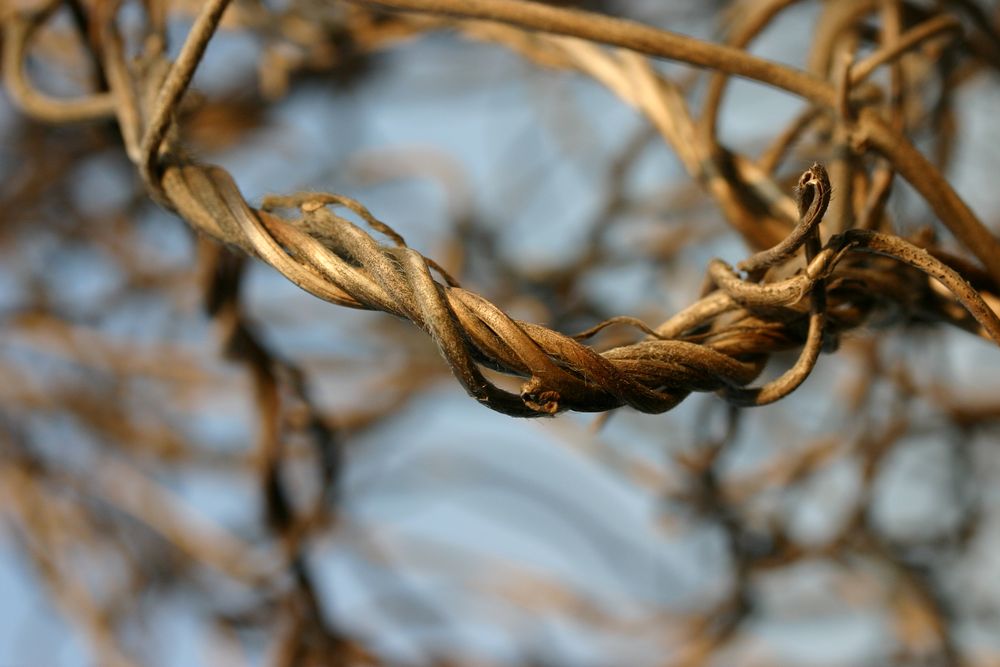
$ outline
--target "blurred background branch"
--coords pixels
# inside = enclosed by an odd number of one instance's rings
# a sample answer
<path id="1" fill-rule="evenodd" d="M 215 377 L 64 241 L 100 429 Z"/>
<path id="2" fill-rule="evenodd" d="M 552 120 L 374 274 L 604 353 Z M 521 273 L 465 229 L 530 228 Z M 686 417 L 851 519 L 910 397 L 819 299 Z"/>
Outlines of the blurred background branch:
<path id="1" fill-rule="evenodd" d="M 4 5 L 0 121 L 0 596 L 7 627 L 0 629 L 0 663 L 147 665 L 995 665 L 1000 663 L 998 383 L 996 130 L 1000 13 L 977 0 L 740 0 L 709 2 L 451 0 L 315 1 L 52 0 Z"/>

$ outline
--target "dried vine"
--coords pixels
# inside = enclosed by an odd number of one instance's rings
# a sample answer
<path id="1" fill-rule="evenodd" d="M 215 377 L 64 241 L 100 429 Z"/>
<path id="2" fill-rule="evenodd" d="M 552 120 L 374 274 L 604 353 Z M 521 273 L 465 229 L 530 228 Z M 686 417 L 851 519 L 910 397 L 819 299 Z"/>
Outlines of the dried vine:
<path id="1" fill-rule="evenodd" d="M 108 47 L 102 55 L 112 90 L 79 100 L 52 101 L 35 92 L 23 73 L 23 60 L 32 33 L 45 19 L 46 11 L 7 19 L 5 66 L 7 84 L 24 109 L 52 121 L 116 116 L 127 148 L 152 195 L 199 230 L 267 262 L 306 291 L 336 304 L 384 311 L 411 320 L 430 335 L 468 393 L 488 407 L 517 417 L 552 414 L 562 410 L 603 411 L 626 405 L 647 413 L 671 409 L 692 391 L 718 391 L 739 404 L 771 403 L 799 385 L 811 370 L 824 343 L 832 347 L 839 332 L 865 322 L 873 304 L 858 291 L 867 270 L 852 259 L 857 252 L 878 252 L 904 261 L 941 281 L 954 292 L 988 334 L 1000 343 L 996 316 L 953 270 L 932 257 L 922 257 L 904 240 L 854 234 L 832 237 L 821 250 L 816 229 L 826 210 L 831 186 L 821 166 L 803 175 L 799 224 L 786 239 L 741 264 L 751 275 L 786 262 L 805 241 L 809 268 L 797 278 L 774 285 L 741 280 L 717 263 L 711 273 L 722 291 L 708 300 L 729 299 L 703 318 L 700 304 L 655 328 L 649 340 L 599 353 L 571 338 L 536 325 L 515 321 L 485 299 L 465 290 L 358 203 L 340 196 L 307 194 L 268 198 L 261 210 L 252 209 L 225 170 L 191 160 L 167 134 L 180 101 L 228 2 L 215 0 L 203 7 L 175 63 L 169 63 L 158 49 L 148 54 L 143 73 L 130 69 L 118 45 L 113 11 L 107 12 L 102 27 Z M 550 33 L 588 39 L 751 78 L 788 90 L 823 108 L 841 107 L 849 132 L 881 151 L 891 166 L 911 181 L 961 241 L 983 261 L 993 280 L 1000 278 L 1000 246 L 926 160 L 871 108 L 852 109 L 847 91 L 838 103 L 834 87 L 807 73 L 751 56 L 746 52 L 607 17 L 512 0 L 415 2 L 390 3 L 392 7 L 501 22 Z M 933 19 L 911 31 L 901 43 L 851 68 L 850 85 L 860 83 L 877 67 L 956 24 Z M 805 344 L 802 358 L 786 378 L 760 389 L 745 389 L 761 370 L 768 354 Z M 382 246 L 357 226 L 327 210 L 330 205 L 346 206 L 394 243 Z M 501 389 L 482 375 L 479 365 L 527 378 L 518 395 Z M 283 220 L 272 211 L 297 207 L 302 217 Z M 803 335 L 803 309 L 808 302 L 812 311 Z M 827 311 L 851 313 L 849 318 L 829 316 Z M 926 280 L 913 285 L 926 294 Z M 634 78 L 656 76 L 643 69 Z"/>
<path id="2" fill-rule="evenodd" d="M 13 246 L 38 217 L 72 240 L 90 235 L 127 278 L 115 302 L 155 289 L 159 296 L 197 292 L 222 354 L 244 373 L 239 381 L 168 344 L 146 353 L 108 341 L 39 279 L 32 305 L 4 314 L 3 332 L 69 361 L 85 380 L 51 389 L 46 368 L 24 370 L 16 353 L 0 361 L 0 484 L 3 512 L 49 595 L 90 638 L 93 649 L 108 665 L 142 664 L 122 627 L 161 580 L 190 584 L 202 569 L 247 593 L 245 606 L 220 604 L 209 614 L 220 638 L 266 627 L 275 665 L 393 664 L 378 645 L 331 614 L 312 549 L 323 536 L 354 545 L 372 567 L 373 590 L 393 581 L 405 619 L 444 625 L 448 615 L 423 599 L 394 568 L 401 559 L 451 564 L 462 559 L 429 538 L 401 557 L 381 547 L 344 500 L 345 443 L 349 436 L 385 421 L 438 375 L 450 372 L 474 400 L 506 416 L 543 417 L 563 412 L 670 411 L 695 392 L 715 392 L 697 418 L 696 447 L 669 455 L 665 472 L 603 450 L 597 460 L 667 505 L 670 519 L 717 531 L 730 573 L 695 609 L 669 617 L 651 603 L 656 665 L 722 663 L 761 610 L 759 582 L 780 569 L 814 561 L 875 564 L 895 623 L 893 664 L 994 664 L 967 648 L 951 569 L 980 537 L 990 506 L 986 492 L 955 491 L 955 524 L 936 538 L 891 535 L 872 515 L 877 482 L 906 438 L 947 433 L 951 467 L 971 478 L 976 467 L 964 445 L 1000 424 L 994 400 L 974 405 L 883 354 L 880 341 L 901 331 L 916 337 L 953 327 L 1000 345 L 1000 243 L 991 225 L 960 198 L 947 167 L 954 161 L 959 91 L 980 74 L 1000 71 L 1000 18 L 972 0 L 921 3 L 904 0 L 739 0 L 728 3 L 718 43 L 653 26 L 617 3 L 502 0 L 303 0 L 279 9 L 258 1 L 48 0 L 1 8 L 3 88 L 20 112 L 14 156 L 35 156 L 0 185 L 0 198 L 13 221 L 0 240 Z M 259 128 L 259 114 L 310 76 L 331 76 L 346 88 L 380 53 L 403 49 L 413 37 L 444 33 L 501 47 L 540 69 L 561 71 L 603 87 L 647 125 L 623 140 L 581 256 L 555 271 L 533 275 L 491 257 L 495 233 L 474 223 L 461 171 L 434 154 L 375 156 L 376 178 L 436 174 L 453 206 L 454 238 L 445 259 L 426 257 L 361 202 L 340 193 L 243 194 L 230 172 L 201 160 L 188 135 L 200 112 L 221 114 L 215 142 Z M 746 248 L 742 261 L 705 260 L 702 292 L 660 323 L 571 298 L 588 269 L 610 262 L 607 247 L 628 215 L 663 207 L 627 193 L 627 171 L 662 141 L 698 192 L 674 189 L 664 196 L 685 218 L 647 253 L 657 272 L 724 222 Z M 349 414 L 330 417 L 312 383 L 321 373 L 306 358 L 280 352 L 245 301 L 245 273 L 253 257 L 307 292 L 335 306 L 387 313 L 377 321 L 407 357 Z M 785 451 L 759 470 L 733 472 L 726 458 L 750 416 L 740 408 L 773 404 L 800 390 L 824 355 L 853 359 L 867 368 L 840 397 L 852 421 L 840 431 Z M 164 470 L 185 466 L 241 472 L 260 495 L 261 523 L 241 532 L 205 519 L 162 481 Z M 237 100 L 202 99 L 189 88 L 219 29 L 250 33 L 262 42 L 259 89 Z M 857 468 L 857 497 L 824 542 L 799 539 L 768 498 L 796 507 L 819 475 L 844 462 Z M 800 104 L 794 119 L 752 148 L 724 139 L 726 99 L 734 76 L 786 93 Z M 132 219 L 152 201 L 196 230 L 201 275 L 193 285 L 189 266 L 166 269 L 136 254 Z M 173 421 L 198 394 L 227 395 L 232 388 L 247 398 L 248 448 L 220 454 Z M 80 160 L 100 151 L 136 180 L 136 190 L 115 213 L 89 215 L 67 193 Z M 817 13 L 801 67 L 753 55 L 750 45 L 797 5 L 810 5 Z M 634 628 L 599 604 L 522 572 L 537 605 L 628 634 Z M 76 37 L 90 67 L 80 96 L 54 96 L 34 60 L 53 51 L 56 77 L 71 61 L 46 35 Z M 77 574 L 73 545 L 109 549 L 129 574 L 106 596 Z M 47 450 L 32 418 L 69 414 L 72 428 L 94 436 L 83 463 Z M 561 506 L 553 512 L 581 530 L 618 573 L 620 545 L 599 518 Z M 537 291 L 554 323 L 547 327 L 511 316 L 518 290 Z M 136 407 L 130 377 L 171 387 L 169 400 Z M 483 296 L 462 286 L 477 262 L 490 264 Z M 554 507 L 549 491 L 505 478 L 502 485 Z M 547 423 L 577 445 L 589 439 L 563 418 Z M 176 18 L 193 19 L 182 44 L 170 44 Z M 902 182 L 927 215 L 897 205 Z M 421 664 L 456 665 L 448 652 L 425 656 Z M 419 347 L 429 336 L 445 363 Z M 877 410 L 876 392 L 890 394 L 889 408 Z"/>

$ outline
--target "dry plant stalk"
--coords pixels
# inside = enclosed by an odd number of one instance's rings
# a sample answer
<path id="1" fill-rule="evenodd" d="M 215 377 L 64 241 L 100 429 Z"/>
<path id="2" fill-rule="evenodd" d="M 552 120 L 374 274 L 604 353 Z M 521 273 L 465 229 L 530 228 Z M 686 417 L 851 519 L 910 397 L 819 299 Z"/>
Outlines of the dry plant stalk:
<path id="1" fill-rule="evenodd" d="M 465 288 L 436 261 L 421 254 L 363 204 L 345 195 L 307 192 L 268 196 L 254 208 L 225 169 L 200 162 L 183 146 L 183 112 L 192 78 L 220 24 L 262 35 L 268 26 L 301 49 L 301 61 L 265 66 L 266 89 L 279 96 L 308 67 L 335 69 L 335 38 L 292 21 L 324 10 L 314 3 L 296 3 L 283 14 L 261 2 L 201 2 L 175 61 L 168 59 L 167 19 L 178 9 L 161 0 L 50 0 L 3 10 L 3 85 L 26 119 L 59 126 L 99 125 L 105 135 L 48 161 L 8 203 L 10 211 L 38 197 L 45 183 L 70 172 L 75 157 L 106 143 L 119 146 L 144 188 L 132 204 L 153 200 L 199 232 L 205 310 L 218 327 L 226 354 L 247 368 L 258 428 L 254 460 L 241 462 L 258 477 L 272 540 L 262 549 L 199 517 L 137 468 L 107 459 L 91 486 L 34 455 L 26 429 L 4 416 L 5 464 L 0 469 L 13 519 L 60 606 L 81 625 L 110 664 L 133 664 L 114 622 L 112 608 L 75 583 L 51 551 L 67 540 L 101 541 L 100 520 L 53 491 L 60 485 L 93 496 L 147 527 L 194 562 L 248 586 L 269 587 L 267 603 L 283 608 L 276 664 L 382 664 L 376 650 L 323 621 L 322 603 L 305 554 L 309 537 L 333 524 L 342 444 L 308 391 L 308 366 L 273 352 L 245 314 L 239 294 L 247 256 L 261 260 L 306 291 L 336 306 L 381 311 L 413 323 L 429 336 L 468 395 L 492 410 L 518 417 L 550 416 L 563 411 L 603 412 L 626 406 L 647 414 L 668 411 L 694 392 L 714 392 L 730 405 L 727 434 L 710 442 L 699 457 L 681 462 L 693 488 L 671 488 L 666 495 L 718 521 L 726 536 L 735 573 L 732 595 L 684 621 L 684 646 L 665 664 L 702 665 L 734 639 L 750 613 L 751 576 L 816 555 L 771 525 L 765 554 L 746 542 L 760 529 L 739 513 L 741 503 L 778 484 L 800 485 L 837 455 L 863 458 L 866 490 L 905 427 L 893 422 L 847 445 L 822 441 L 756 477 L 720 481 L 721 455 L 736 429 L 740 408 L 779 402 L 803 384 L 825 351 L 837 355 L 846 334 L 879 322 L 898 327 L 914 322 L 955 326 L 1000 344 L 1000 241 L 965 203 L 945 176 L 957 90 L 978 71 L 1000 68 L 997 20 L 969 0 L 940 1 L 933 8 L 900 0 L 826 2 L 806 66 L 800 68 L 754 56 L 747 46 L 797 0 L 745 0 L 732 3 L 727 43 L 709 42 L 630 20 L 564 5 L 516 0 L 331 0 L 339 35 L 359 54 L 377 53 L 410 36 L 447 30 L 506 48 L 541 67 L 573 71 L 592 79 L 642 114 L 750 250 L 734 268 L 719 258 L 708 262 L 703 296 L 655 326 L 626 314 L 605 319 L 575 336 L 511 317 L 500 306 Z M 904 560 L 870 522 L 864 501 L 824 549 L 834 555 L 856 549 L 893 570 L 902 657 L 931 653 L 950 665 L 962 660 L 942 593 Z M 732 150 L 719 139 L 719 116 L 731 76 L 786 91 L 805 103 L 800 115 L 755 158 Z M 8 400 L 40 409 L 67 408 L 87 425 L 119 442 L 137 439 L 152 460 L 180 457 L 193 448 L 168 429 L 148 429 L 119 406 L 32 390 L 23 377 L 15 377 L 22 390 Z M 76 97 L 51 97 L 32 78 L 29 57 L 54 14 L 67 7 L 95 69 L 93 92 Z M 111 353 L 57 316 L 25 313 L 11 328 L 45 334 L 69 357 L 125 376 L 141 366 L 156 377 L 208 387 L 219 381 L 193 363 L 164 367 Z M 953 239 L 925 231 L 906 237 L 888 208 L 896 177 L 908 183 Z M 289 432 L 310 444 L 319 492 L 304 509 L 281 472 L 290 455 Z M 963 428 L 996 420 L 997 409 L 968 410 L 922 388 L 903 371 L 877 370 L 909 399 L 924 394 Z M 661 59 L 696 67 L 705 78 L 700 114 L 690 109 L 688 87 L 654 66 Z M 356 415 L 353 428 L 380 420 L 420 387 L 409 367 L 392 382 L 399 394 L 372 414 Z M 587 341 L 616 325 L 638 330 L 637 340 L 601 349 Z M 774 380 L 758 381 L 774 354 L 795 350 L 799 358 Z M 126 3 L 142 9 L 141 36 L 123 35 L 119 18 Z M 932 160 L 919 151 L 910 137 L 929 128 L 939 140 Z M 815 163 L 800 176 L 783 167 L 799 150 Z M 520 391 L 505 390 L 494 373 L 520 378 Z M 119 247 L 130 274 L 141 277 L 143 267 Z M 937 81 L 939 98 L 928 102 L 923 87 Z"/>
<path id="2" fill-rule="evenodd" d="M 833 348 L 840 333 L 866 322 L 874 305 L 863 288 L 867 272 L 899 270 L 879 264 L 874 269 L 855 259 L 860 252 L 888 256 L 920 270 L 949 288 L 988 335 L 1000 343 L 1000 326 L 993 311 L 954 269 L 903 239 L 872 230 L 866 234 L 851 231 L 859 212 L 843 211 L 846 221 L 821 249 L 815 229 L 824 214 L 801 210 L 798 226 L 785 240 L 765 236 L 775 228 L 760 224 L 740 199 L 747 187 L 741 180 L 720 184 L 725 166 L 710 128 L 699 133 L 669 84 L 629 54 L 607 54 L 573 41 L 565 53 L 571 67 L 604 67 L 604 76 L 632 94 L 634 102 L 652 117 L 679 154 L 694 153 L 688 161 L 695 177 L 706 180 L 752 245 L 775 247 L 747 261 L 752 280 L 743 281 L 719 264 L 710 272 L 719 289 L 673 319 L 650 329 L 648 340 L 599 353 L 566 335 L 511 318 L 483 298 L 463 289 L 435 263 L 407 247 L 402 238 L 359 203 L 339 195 L 304 194 L 267 198 L 260 210 L 250 207 L 226 171 L 191 159 L 170 133 L 176 110 L 228 2 L 216 0 L 203 6 L 174 64 L 167 61 L 154 24 L 140 70 L 130 66 L 123 54 L 112 5 L 96 20 L 105 47 L 99 57 L 111 90 L 75 100 L 52 100 L 34 90 L 22 63 L 32 36 L 58 2 L 41 11 L 7 17 L 4 61 L 7 86 L 24 110 L 50 122 L 116 117 L 128 153 L 153 197 L 207 235 L 265 261 L 308 292 L 338 305 L 384 311 L 413 321 L 430 335 L 468 393 L 489 408 L 515 416 L 549 415 L 563 410 L 604 411 L 627 405 L 643 412 L 668 411 L 692 391 L 718 391 L 739 405 L 770 403 L 791 391 L 807 377 L 823 345 Z M 861 99 L 859 85 L 879 66 L 956 27 L 954 20 L 936 16 L 857 64 L 845 61 L 831 84 L 811 74 L 759 58 L 733 47 L 717 45 L 635 23 L 580 11 L 512 0 L 448 1 L 379 2 L 377 4 L 466 20 L 489 21 L 539 33 L 607 44 L 759 81 L 797 95 L 834 117 L 838 133 L 847 137 L 859 157 L 869 149 L 914 186 L 947 227 L 981 260 L 994 285 L 1000 278 L 1000 244 L 939 173 L 889 121 L 906 110 Z M 803 346 L 801 360 L 788 375 L 766 386 L 749 390 L 771 352 Z M 762 272 L 792 259 L 805 240 L 808 268 L 795 279 L 770 285 Z M 822 167 L 803 175 L 801 204 L 830 197 Z M 480 366 L 527 378 L 518 395 L 504 390 L 483 376 Z M 329 208 L 347 207 L 392 243 L 382 244 Z M 955 321 L 944 305 L 920 303 L 940 320 Z M 928 280 L 906 280 L 908 291 L 930 293 Z M 850 184 L 866 175 L 855 163 L 843 175 Z M 274 211 L 298 209 L 298 217 L 281 218 Z M 884 295 L 888 301 L 912 301 L 912 295 Z"/>

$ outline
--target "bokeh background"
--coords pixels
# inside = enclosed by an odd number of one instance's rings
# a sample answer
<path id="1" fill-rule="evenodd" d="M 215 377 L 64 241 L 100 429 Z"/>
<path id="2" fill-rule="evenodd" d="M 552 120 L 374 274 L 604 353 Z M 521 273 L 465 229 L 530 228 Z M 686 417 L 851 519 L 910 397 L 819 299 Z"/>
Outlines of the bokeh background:
<path id="1" fill-rule="evenodd" d="M 389 315 L 339 308 L 307 295 L 262 263 L 246 262 L 240 291 L 241 321 L 274 363 L 282 399 L 283 453 L 275 469 L 260 449 L 256 386 L 205 309 L 207 243 L 148 199 L 111 121 L 52 126 L 24 115 L 0 93 L 0 622 L 0 666 L 155 665 L 1000 665 L 1000 454 L 997 424 L 1000 351 L 987 341 L 940 324 L 882 321 L 846 336 L 799 390 L 774 406 L 736 412 L 716 396 L 695 394 L 667 414 L 562 415 L 545 420 L 516 420 L 491 412 L 467 397 L 424 332 Z M 749 251 L 645 118 L 588 76 L 540 66 L 510 50 L 447 28 L 403 37 L 370 52 L 335 49 L 347 4 L 243 1 L 211 43 L 180 119 L 191 152 L 230 171 L 248 199 L 301 190 L 333 191 L 355 197 L 426 255 L 515 317 L 572 333 L 622 313 L 656 324 L 698 298 L 709 258 L 739 262 Z M 1000 96 L 996 70 L 985 67 L 954 94 L 954 152 L 946 175 L 981 218 L 996 230 L 1000 209 L 996 117 Z M 805 106 L 800 100 L 757 84 L 734 81 L 724 104 L 719 137 L 733 150 L 756 156 Z M 34 79 L 53 94 L 77 94 L 93 77 L 68 9 L 60 9 L 40 34 L 28 67 Z M 587 7 L 718 42 L 742 2 L 583 2 Z M 782 12 L 750 50 L 801 67 L 829 2 L 800 2 Z M 900 234 L 940 224 L 901 182 L 888 206 Z M 788 187 L 825 149 L 808 139 L 796 147 L 779 174 Z M 688 67 L 659 63 L 697 106 L 706 80 Z M 173 53 L 190 27 L 192 3 L 169 13 Z M 125 31 L 142 23 L 140 8 L 127 3 L 119 19 Z M 281 485 L 292 520 L 275 517 L 274 484 Z M 612 330 L 596 340 L 605 346 L 636 333 Z M 773 377 L 796 359 L 783 353 L 768 368 Z M 979 9 L 997 25 L 997 9 L 984 1 Z"/>

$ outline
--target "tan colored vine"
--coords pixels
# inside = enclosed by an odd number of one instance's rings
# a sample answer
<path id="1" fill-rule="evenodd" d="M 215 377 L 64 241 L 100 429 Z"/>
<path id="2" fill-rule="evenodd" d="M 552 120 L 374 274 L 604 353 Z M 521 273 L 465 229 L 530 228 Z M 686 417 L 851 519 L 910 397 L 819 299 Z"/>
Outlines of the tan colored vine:
<path id="1" fill-rule="evenodd" d="M 24 110 L 55 122 L 116 115 L 128 151 L 146 181 L 151 194 L 202 232 L 266 261 L 306 291 L 339 305 L 380 310 L 411 320 L 430 335 L 469 394 L 492 409 L 518 416 L 553 414 L 562 410 L 603 411 L 626 405 L 648 413 L 669 410 L 692 391 L 718 391 L 738 404 L 770 403 L 800 385 L 815 364 L 824 341 L 830 346 L 840 331 L 864 322 L 869 307 L 852 307 L 869 268 L 854 260 L 858 252 L 878 252 L 906 262 L 942 282 L 960 299 L 988 334 L 1000 343 L 1000 325 L 989 307 L 953 270 L 899 238 L 854 234 L 832 236 L 821 250 L 817 228 L 825 212 L 831 187 L 821 166 L 806 173 L 800 186 L 800 223 L 784 240 L 740 265 L 753 279 L 744 282 L 722 263 L 709 269 L 729 303 L 704 317 L 683 316 L 660 325 L 649 340 L 600 353 L 563 334 L 512 319 L 482 297 L 466 291 L 358 203 L 343 197 L 308 194 L 268 198 L 260 211 L 250 207 L 231 178 L 222 169 L 193 161 L 168 134 L 176 108 L 228 2 L 213 0 L 203 7 L 175 63 L 166 62 L 160 47 L 147 52 L 139 70 L 124 61 L 110 8 L 102 25 L 107 46 L 102 56 L 112 90 L 79 100 L 51 100 L 35 92 L 23 71 L 23 59 L 33 31 L 45 20 L 46 12 L 11 16 L 6 20 L 5 71 L 8 86 Z M 415 1 L 386 3 L 404 9 L 499 22 L 547 33 L 587 39 L 751 78 L 782 88 L 831 111 L 837 102 L 834 87 L 811 75 L 734 49 L 607 17 L 512 0 Z M 847 92 L 841 109 L 849 134 L 881 151 L 892 167 L 909 179 L 957 236 L 983 261 L 994 280 L 1000 278 L 1000 245 L 923 157 L 870 106 L 853 111 Z M 877 66 L 956 25 L 938 18 L 910 33 L 896 45 L 851 69 L 850 86 L 857 85 Z M 759 374 L 769 353 L 805 344 L 799 363 L 782 379 L 760 389 L 745 388 Z M 797 277 L 778 283 L 759 282 L 764 270 L 789 260 L 805 241 L 809 267 Z M 501 389 L 483 376 L 480 365 L 527 378 L 518 395 Z M 380 245 L 367 232 L 329 210 L 331 206 L 346 206 L 393 243 Z M 631 59 L 621 66 L 626 85 L 654 85 L 654 74 Z M 653 119 L 662 118 L 656 111 L 666 92 L 660 87 L 637 93 Z M 664 126 L 662 130 L 680 151 L 692 150 L 682 135 Z M 298 209 L 298 217 L 280 218 L 273 212 Z M 831 317 L 828 312 L 850 310 L 851 318 Z M 926 279 L 912 287 L 927 291 Z M 602 58 L 592 50 L 582 58 Z"/>
<path id="2" fill-rule="evenodd" d="M 487 556 L 469 580 L 517 610 L 560 615 L 621 637 L 654 636 L 649 665 L 786 664 L 741 644 L 768 615 L 770 576 L 816 563 L 844 575 L 831 599 L 880 615 L 879 664 L 994 665 L 998 657 L 966 638 L 999 607 L 973 562 L 977 553 L 993 553 L 995 443 L 1000 411 L 990 392 L 908 362 L 907 354 L 950 326 L 1000 345 L 1000 244 L 991 223 L 964 203 L 951 179 L 961 118 L 956 109 L 980 74 L 1000 71 L 1000 14 L 973 0 L 836 0 L 732 0 L 717 19 L 718 41 L 699 39 L 641 22 L 629 3 L 501 0 L 206 0 L 21 0 L 1 5 L 3 89 L 19 111 L 4 149 L 21 161 L 2 184 L 4 261 L 32 263 L 39 251 L 17 252 L 45 233 L 68 245 L 90 243 L 124 275 L 119 299 L 177 300 L 171 315 L 200 299 L 194 318 L 212 323 L 219 344 L 211 365 L 168 336 L 145 347 L 118 339 L 77 314 L 43 278 L 58 267 L 22 267 L 30 299 L 4 312 L 0 361 L 0 515 L 43 592 L 88 639 L 97 664 L 147 664 L 137 637 L 159 636 L 145 601 L 188 596 L 214 642 L 226 647 L 266 644 L 261 662 L 283 666 L 399 664 L 333 600 L 316 563 L 320 543 L 354 551 L 379 612 L 402 627 L 450 628 L 456 611 L 409 585 L 408 568 L 452 575 L 475 558 L 421 533 L 395 552 L 350 500 L 378 474 L 343 475 L 353 435 L 387 422 L 433 382 L 451 373 L 477 402 L 509 416 L 542 417 L 564 412 L 669 411 L 697 391 L 717 395 L 695 403 L 690 434 L 670 431 L 688 412 L 626 418 L 651 430 L 657 462 L 623 452 L 606 433 L 588 434 L 575 419 L 550 420 L 543 428 L 631 487 L 664 523 L 712 536 L 725 570 L 693 604 L 633 596 L 640 623 L 565 582 Z M 445 251 L 421 254 L 362 201 L 337 193 L 245 193 L 226 170 L 199 160 L 198 123 L 220 144 L 242 141 L 261 128 L 260 116 L 311 75 L 365 79 L 365 59 L 438 33 L 458 35 L 464 49 L 504 48 L 535 67 L 602 87 L 645 123 L 610 161 L 585 251 L 562 268 L 529 276 L 499 259 L 476 294 L 475 261 L 491 261 L 489 231 L 469 220 L 473 198 L 457 167 L 440 154 L 403 149 L 363 157 L 376 178 L 431 176 L 445 189 L 455 234 Z M 380 366 L 378 382 L 352 384 L 362 403 L 336 414 L 311 381 L 348 373 L 352 359 L 281 353 L 242 294 L 252 260 L 264 262 L 342 317 L 337 307 L 379 311 L 371 337 L 383 336 L 404 361 Z M 746 248 L 741 260 L 698 259 L 701 282 L 670 316 L 607 311 L 593 299 L 570 317 L 547 302 L 535 323 L 511 317 L 516 296 L 532 287 L 556 303 L 593 268 L 611 267 L 608 239 L 638 210 L 663 237 L 627 260 L 669 263 L 725 226 Z M 939 514 L 957 517 L 939 532 L 893 531 L 880 522 L 875 502 L 897 451 L 941 439 L 955 497 Z M 600 501 L 559 507 L 558 479 L 531 483 L 518 460 L 481 477 L 575 528 L 611 574 L 625 576 L 648 556 L 619 535 Z M 259 88 L 234 101 L 192 94 L 190 83 L 219 29 L 239 31 L 260 40 Z M 799 105 L 793 118 L 754 145 L 735 148 L 725 138 L 729 86 L 736 77 L 785 93 Z M 250 481 L 259 521 L 226 525 L 170 487 L 175 470 L 222 473 Z M 152 201 L 197 231 L 197 268 L 152 266 L 132 234 Z M 126 203 L 94 215 L 72 207 L 77 166 L 94 154 L 119 158 L 136 181 Z M 795 65 L 754 56 L 753 42 L 800 4 L 814 10 L 806 51 Z M 650 146 L 673 153 L 691 188 L 667 188 L 654 203 L 628 193 L 628 174 Z M 794 514 L 805 499 L 836 504 L 816 490 L 825 474 L 848 471 L 854 481 L 825 535 L 798 535 Z M 237 447 L 226 450 L 187 423 L 194 406 L 212 414 L 232 395 L 243 401 Z M 51 74 L 81 54 L 90 61 L 84 95 L 66 98 L 49 93 L 38 55 Z M 805 425 L 796 411 L 813 388 L 832 396 L 834 424 Z M 768 420 L 775 446 L 759 467 L 733 465 L 727 454 L 744 445 L 756 455 L 769 445 L 745 424 Z M 8 345 L 8 338 L 79 373 L 66 380 Z M 468 662 L 457 643 L 413 663 L 447 667 Z M 839 364 L 861 371 L 804 388 L 813 371 Z M 504 664 L 560 664 L 528 649 Z M 972 362 L 989 370 L 991 348 L 979 347 Z M 896 207 L 901 184 L 921 207 Z M 639 3 L 664 14 L 691 3 Z M 682 224 L 657 219 L 667 199 Z M 410 493 L 405 480 L 389 479 L 389 495 Z M 428 336 L 444 359 L 425 354 Z"/>

